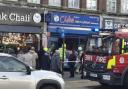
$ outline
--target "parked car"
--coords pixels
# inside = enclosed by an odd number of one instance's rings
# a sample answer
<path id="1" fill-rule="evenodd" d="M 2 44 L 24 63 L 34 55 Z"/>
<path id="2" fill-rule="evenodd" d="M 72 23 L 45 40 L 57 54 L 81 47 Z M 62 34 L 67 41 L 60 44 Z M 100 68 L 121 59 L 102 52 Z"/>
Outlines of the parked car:
<path id="1" fill-rule="evenodd" d="M 2 53 L 0 53 L 0 89 L 64 89 L 65 83 L 61 75 L 57 73 L 49 71 L 39 70 L 34 70 L 32 69 L 27 65 L 23 63 L 13 56 L 8 54 Z"/>

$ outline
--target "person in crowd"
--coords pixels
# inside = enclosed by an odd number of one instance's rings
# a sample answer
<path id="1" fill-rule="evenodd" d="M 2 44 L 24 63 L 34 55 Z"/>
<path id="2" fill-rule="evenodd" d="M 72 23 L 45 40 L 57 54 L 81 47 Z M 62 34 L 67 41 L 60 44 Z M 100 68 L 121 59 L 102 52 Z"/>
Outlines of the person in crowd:
<path id="1" fill-rule="evenodd" d="M 31 48 L 29 51 L 29 52 L 32 56 L 31 60 L 32 62 L 32 66 L 35 70 L 36 68 L 36 60 L 38 59 L 38 55 L 35 51 L 35 49 L 36 48 L 32 47 Z"/>
<path id="2" fill-rule="evenodd" d="M 69 57 L 69 61 L 70 73 L 70 77 L 74 77 L 75 71 L 75 65 L 77 57 L 75 53 L 75 50 L 73 48 L 72 52 Z"/>
<path id="3" fill-rule="evenodd" d="M 23 62 L 26 64 L 31 67 L 33 66 L 32 63 L 33 65 L 32 61 L 32 57 L 33 57 L 31 53 L 30 53 L 28 49 L 24 49 L 24 53 L 23 58 L 24 58 Z"/>
<path id="4" fill-rule="evenodd" d="M 66 61 L 66 44 L 65 43 L 61 45 L 63 46 L 59 48 L 59 54 L 61 65 L 60 63 L 61 67 L 61 74 L 64 75 L 64 61 Z"/>
<path id="5" fill-rule="evenodd" d="M 55 49 L 54 49 L 51 56 L 51 70 L 58 73 L 61 73 L 61 67 L 60 62 L 59 51 Z"/>
<path id="6" fill-rule="evenodd" d="M 50 62 L 51 64 L 50 56 L 49 55 L 43 47 L 42 46 L 41 51 L 40 49 L 38 53 L 39 61 L 39 69 L 48 70 L 50 70 Z"/>
<path id="7" fill-rule="evenodd" d="M 17 53 L 17 58 L 22 62 L 24 62 L 25 59 L 23 55 L 24 55 L 24 54 L 23 50 L 19 50 L 18 55 Z"/>
<path id="8" fill-rule="evenodd" d="M 80 60 L 80 64 L 81 64 L 80 68 L 80 72 L 82 75 L 81 74 L 81 79 L 85 78 L 84 77 L 83 75 L 85 75 L 83 73 L 84 61 L 87 49 L 86 48 L 85 46 L 82 54 L 81 53 Z"/>

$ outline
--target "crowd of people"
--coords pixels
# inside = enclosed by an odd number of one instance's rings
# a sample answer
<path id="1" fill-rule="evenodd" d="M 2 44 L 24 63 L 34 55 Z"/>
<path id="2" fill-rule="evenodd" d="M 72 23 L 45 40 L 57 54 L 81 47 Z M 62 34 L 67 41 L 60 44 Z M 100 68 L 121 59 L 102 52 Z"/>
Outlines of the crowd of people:
<path id="1" fill-rule="evenodd" d="M 38 51 L 36 51 L 34 47 L 30 47 L 29 49 L 23 49 L 23 50 L 19 48 L 18 51 L 17 55 L 15 55 L 19 60 L 30 66 L 34 69 L 39 69 L 53 71 L 58 73 L 63 74 L 63 72 L 65 60 L 62 60 L 62 59 L 60 55 L 60 50 L 58 49 L 53 48 L 53 49 L 49 52 L 47 48 L 43 48 L 43 47 Z M 80 68 L 81 62 L 80 60 L 80 56 L 78 56 L 78 52 L 74 49 L 72 49 L 66 58 L 68 58 L 68 61 L 66 61 L 69 67 L 69 71 L 70 75 L 69 77 L 74 77 L 75 75 L 76 70 L 79 70 Z M 78 64 L 79 62 L 79 66 Z M 66 53 L 65 54 L 66 56 Z"/>

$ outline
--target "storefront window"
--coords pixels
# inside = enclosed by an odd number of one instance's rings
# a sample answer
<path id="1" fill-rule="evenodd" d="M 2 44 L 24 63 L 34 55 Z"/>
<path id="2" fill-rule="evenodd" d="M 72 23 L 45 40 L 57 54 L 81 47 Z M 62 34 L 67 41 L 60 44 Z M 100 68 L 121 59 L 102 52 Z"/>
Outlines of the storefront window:
<path id="1" fill-rule="evenodd" d="M 107 0 L 107 12 L 112 12 L 116 13 L 116 7 L 117 3 L 116 5 L 117 1 L 117 0 Z"/>
<path id="2" fill-rule="evenodd" d="M 97 0 L 87 0 L 86 3 L 86 9 L 89 10 L 97 10 Z"/>
<path id="3" fill-rule="evenodd" d="M 49 0 L 49 5 L 52 6 L 56 6 L 60 7 L 61 5 L 61 0 Z"/>
<path id="4" fill-rule="evenodd" d="M 40 4 L 40 0 L 27 0 L 28 3 Z"/>
<path id="5" fill-rule="evenodd" d="M 0 33 L 0 52 L 8 52 L 8 48 L 9 50 L 10 48 L 14 50 L 17 48 L 15 47 L 26 48 L 27 47 L 28 48 L 32 46 L 34 46 L 37 50 L 38 46 L 38 39 L 36 35 L 37 34 L 33 34 L 21 33 Z"/>
<path id="6" fill-rule="evenodd" d="M 68 8 L 74 8 L 79 9 L 79 6 L 80 0 L 68 0 Z"/>
<path id="7" fill-rule="evenodd" d="M 128 13 L 128 0 L 121 0 L 121 13 Z"/>

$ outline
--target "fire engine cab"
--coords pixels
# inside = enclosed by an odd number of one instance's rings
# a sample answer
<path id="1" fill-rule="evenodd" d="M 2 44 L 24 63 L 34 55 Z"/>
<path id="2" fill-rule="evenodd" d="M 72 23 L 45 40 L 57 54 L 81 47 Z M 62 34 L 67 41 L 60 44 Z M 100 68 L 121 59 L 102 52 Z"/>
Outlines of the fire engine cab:
<path id="1" fill-rule="evenodd" d="M 91 35 L 88 39 L 85 51 L 83 58 L 83 74 L 82 74 L 86 80 L 87 79 L 97 81 L 101 84 L 106 85 L 119 85 L 124 86 L 125 89 L 128 89 L 128 29 L 120 29 L 116 30 L 110 29 L 109 30 L 103 29 L 105 30 L 98 33 L 100 34 L 96 35 Z"/>

